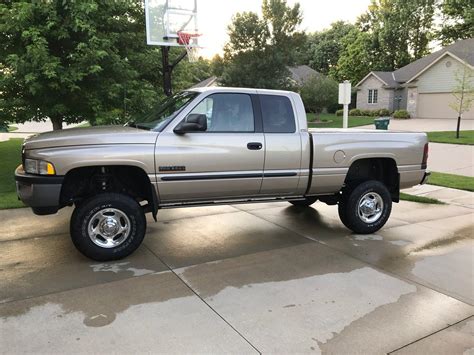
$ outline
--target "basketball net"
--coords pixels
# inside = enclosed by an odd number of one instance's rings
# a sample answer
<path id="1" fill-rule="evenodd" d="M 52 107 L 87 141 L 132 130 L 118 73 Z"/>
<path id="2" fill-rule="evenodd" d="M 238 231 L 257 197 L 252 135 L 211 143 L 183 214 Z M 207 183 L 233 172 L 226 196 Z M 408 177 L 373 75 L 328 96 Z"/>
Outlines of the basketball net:
<path id="1" fill-rule="evenodd" d="M 194 63 L 192 62 L 197 62 L 199 58 L 199 47 L 195 46 L 192 46 L 190 43 L 192 38 L 199 37 L 200 35 L 201 34 L 180 31 L 176 34 L 178 34 L 178 42 L 179 44 L 184 46 L 187 52 L 187 54 L 189 62 Z"/>

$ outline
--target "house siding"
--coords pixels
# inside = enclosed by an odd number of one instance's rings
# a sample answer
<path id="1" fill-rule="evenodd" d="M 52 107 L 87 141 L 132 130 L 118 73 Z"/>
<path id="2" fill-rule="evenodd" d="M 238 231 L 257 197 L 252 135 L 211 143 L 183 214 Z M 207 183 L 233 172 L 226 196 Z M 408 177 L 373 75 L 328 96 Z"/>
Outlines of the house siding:
<path id="1" fill-rule="evenodd" d="M 387 89 L 383 88 L 383 83 L 374 76 L 368 77 L 365 81 L 358 86 L 357 97 L 357 102 L 356 107 L 359 109 L 367 109 L 372 110 L 385 108 L 391 111 L 393 110 L 393 105 L 394 93 L 392 89 Z M 375 104 L 368 104 L 368 89 L 378 89 L 378 102 Z"/>
<path id="2" fill-rule="evenodd" d="M 456 80 L 456 74 L 462 75 L 464 65 L 456 59 L 449 56 L 448 55 L 419 76 L 415 82 L 418 88 L 418 93 L 422 94 L 425 93 L 445 93 L 452 92 L 453 90 L 458 84 Z M 449 61 L 450 65 L 446 66 Z"/>

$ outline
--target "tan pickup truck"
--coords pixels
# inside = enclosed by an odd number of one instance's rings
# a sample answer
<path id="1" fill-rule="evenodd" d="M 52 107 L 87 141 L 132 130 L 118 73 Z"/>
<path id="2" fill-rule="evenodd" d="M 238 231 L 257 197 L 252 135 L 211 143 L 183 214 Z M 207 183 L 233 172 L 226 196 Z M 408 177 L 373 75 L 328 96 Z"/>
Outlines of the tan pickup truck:
<path id="1" fill-rule="evenodd" d="M 124 126 L 114 126 L 72 129 L 35 135 L 25 140 L 22 152 L 22 164 L 15 173 L 19 198 L 37 214 L 54 214 L 62 207 L 75 205 L 70 228 L 73 243 L 85 255 L 96 260 L 115 260 L 131 254 L 141 243 L 146 231 L 145 213 L 150 212 L 155 219 L 159 209 L 187 206 L 286 201 L 300 208 L 309 206 L 318 200 L 331 205 L 337 205 L 341 222 L 355 233 L 374 233 L 385 224 L 391 212 L 392 202 L 398 202 L 400 189 L 424 183 L 428 174 L 426 170 L 428 151 L 427 136 L 423 133 L 346 129 L 320 129 L 308 130 L 305 110 L 300 96 L 294 92 L 236 88 L 202 88 L 182 92 L 168 99 L 150 113 Z"/>

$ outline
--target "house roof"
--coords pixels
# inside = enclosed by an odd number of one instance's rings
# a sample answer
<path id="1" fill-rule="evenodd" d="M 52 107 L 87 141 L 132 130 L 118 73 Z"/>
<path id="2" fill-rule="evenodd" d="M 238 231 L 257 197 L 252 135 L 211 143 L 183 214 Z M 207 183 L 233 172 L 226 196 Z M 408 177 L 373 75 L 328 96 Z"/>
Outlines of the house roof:
<path id="1" fill-rule="evenodd" d="M 206 87 L 217 86 L 217 82 L 218 78 L 216 76 L 212 76 L 192 86 L 191 89 L 195 88 Z"/>
<path id="2" fill-rule="evenodd" d="M 395 80 L 402 83 L 409 80 L 435 61 L 437 60 L 447 52 L 450 52 L 460 59 L 474 67 L 474 38 L 469 39 L 458 41 L 453 44 L 443 48 L 442 49 L 417 60 L 393 72 L 395 77 Z"/>
<path id="3" fill-rule="evenodd" d="M 314 76 L 316 76 L 323 75 L 306 65 L 299 65 L 301 66 L 289 67 L 288 68 L 289 72 L 290 70 L 291 75 L 291 79 L 293 79 L 298 85 L 302 85 L 303 84 L 309 79 Z"/>
<path id="4" fill-rule="evenodd" d="M 411 80 L 446 54 L 450 54 L 456 58 L 474 67 L 474 38 L 461 40 L 439 50 L 415 61 L 399 69 L 392 72 L 380 71 L 372 71 L 355 86 L 359 86 L 371 73 L 377 77 L 387 85 L 387 87 L 394 88 L 401 86 L 404 83 Z"/>

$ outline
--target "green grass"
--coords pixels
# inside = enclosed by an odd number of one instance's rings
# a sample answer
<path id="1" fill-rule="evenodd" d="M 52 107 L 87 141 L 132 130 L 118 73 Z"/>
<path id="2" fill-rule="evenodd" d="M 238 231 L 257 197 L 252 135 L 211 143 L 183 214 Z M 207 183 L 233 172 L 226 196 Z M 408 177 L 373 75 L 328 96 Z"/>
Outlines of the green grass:
<path id="1" fill-rule="evenodd" d="M 89 122 L 85 122 L 83 123 L 79 124 L 81 125 L 76 126 L 76 128 L 82 128 L 91 127 L 90 123 Z"/>
<path id="2" fill-rule="evenodd" d="M 444 203 L 436 199 L 421 196 L 417 196 L 404 193 L 401 192 L 400 195 L 400 200 L 415 202 L 427 204 L 444 204 Z"/>
<path id="3" fill-rule="evenodd" d="M 12 126 L 8 126 L 8 132 L 12 132 L 18 130 L 18 127 Z"/>
<path id="4" fill-rule="evenodd" d="M 313 113 L 307 113 L 308 124 L 309 128 L 342 128 L 343 122 L 343 116 L 337 116 L 334 114 L 320 114 L 319 117 L 320 122 L 312 122 L 317 116 Z M 348 123 L 349 127 L 354 127 L 373 124 L 375 117 L 362 116 L 360 117 L 349 116 Z"/>
<path id="5" fill-rule="evenodd" d="M 460 131 L 460 138 L 456 138 L 456 132 L 454 131 L 427 132 L 428 137 L 430 142 L 443 143 L 459 144 L 466 145 L 474 145 L 474 130 L 468 130 L 466 131 Z"/>
<path id="6" fill-rule="evenodd" d="M 449 174 L 436 172 L 432 172 L 427 183 L 433 185 L 441 186 L 451 188 L 469 191 L 474 192 L 474 177 L 463 176 L 459 175 Z"/>
<path id="7" fill-rule="evenodd" d="M 17 198 L 14 176 L 14 170 L 21 162 L 21 146 L 23 142 L 23 139 L 11 139 L 8 141 L 0 142 L 0 154 L 2 161 L 0 165 L 0 209 L 24 207 L 24 204 L 20 201 Z"/>

